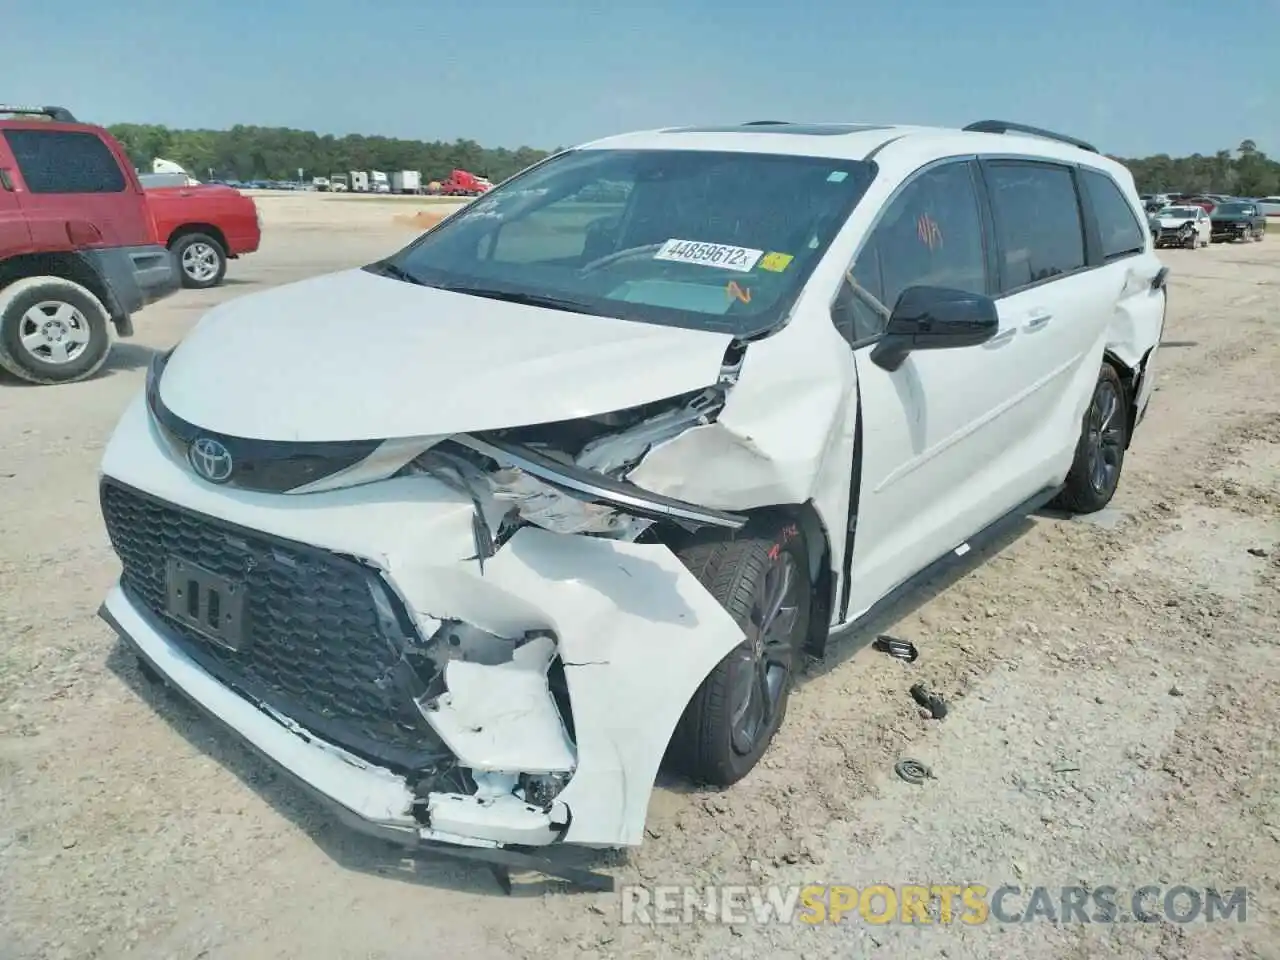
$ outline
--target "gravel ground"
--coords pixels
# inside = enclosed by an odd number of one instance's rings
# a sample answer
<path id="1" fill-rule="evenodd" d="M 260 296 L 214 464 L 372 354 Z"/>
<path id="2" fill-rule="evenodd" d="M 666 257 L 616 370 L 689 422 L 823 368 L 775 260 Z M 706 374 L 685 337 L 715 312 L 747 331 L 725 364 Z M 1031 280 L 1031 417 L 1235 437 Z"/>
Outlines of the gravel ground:
<path id="1" fill-rule="evenodd" d="M 1280 613 L 1280 241 L 1166 252 L 1174 274 L 1160 385 L 1132 448 L 1113 508 L 1089 521 L 1035 516 L 952 578 L 920 593 L 809 668 L 780 737 L 759 770 L 734 789 L 715 794 L 664 780 L 652 802 L 645 846 L 598 861 L 624 884 L 1001 884 L 1249 888 L 1247 922 L 1118 924 L 1023 923 L 874 925 L 857 918 L 822 926 L 741 923 L 622 924 L 620 896 L 572 893 L 555 884 L 521 877 L 511 898 L 500 894 L 486 871 L 440 859 L 414 859 L 342 830 L 287 783 L 172 696 L 149 686 L 94 612 L 117 571 L 96 507 L 96 470 L 103 444 L 154 350 L 174 343 L 210 304 L 280 282 L 366 261 L 401 244 L 408 234 L 392 220 L 402 209 L 293 196 L 260 199 L 269 230 L 262 252 L 233 264 L 225 288 L 180 294 L 139 316 L 139 337 L 118 347 L 102 376 L 75 386 L 32 389 L 0 381 L 0 958 L 156 956 L 160 958 L 509 956 L 710 957 L 1280 957 L 1280 651 L 1276 639 Z M 922 656 L 908 665 L 865 646 L 878 630 L 915 641 Z M 952 709 L 943 721 L 923 718 L 907 691 L 919 680 L 945 695 Z M 893 777 L 893 763 L 907 755 L 929 764 L 935 778 L 915 787 Z"/>

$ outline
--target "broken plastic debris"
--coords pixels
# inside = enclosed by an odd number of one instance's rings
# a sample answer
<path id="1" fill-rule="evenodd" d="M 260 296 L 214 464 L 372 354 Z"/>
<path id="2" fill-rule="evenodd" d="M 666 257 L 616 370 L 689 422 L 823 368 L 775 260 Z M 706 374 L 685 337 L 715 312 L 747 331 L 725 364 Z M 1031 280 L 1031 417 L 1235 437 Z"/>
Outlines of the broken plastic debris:
<path id="1" fill-rule="evenodd" d="M 914 644 L 909 641 L 903 640 L 887 635 L 878 635 L 873 643 L 873 648 L 896 658 L 909 662 L 914 662 L 919 656 L 918 651 Z"/>
<path id="2" fill-rule="evenodd" d="M 911 759 L 903 759 L 896 764 L 894 769 L 899 778 L 909 783 L 917 785 L 923 784 L 925 780 L 934 778 L 931 769 L 921 762 Z"/>
<path id="3" fill-rule="evenodd" d="M 915 702 L 928 711 L 933 719 L 942 719 L 947 715 L 948 709 L 944 700 L 939 696 L 930 692 L 921 682 L 912 686 L 909 691 Z"/>

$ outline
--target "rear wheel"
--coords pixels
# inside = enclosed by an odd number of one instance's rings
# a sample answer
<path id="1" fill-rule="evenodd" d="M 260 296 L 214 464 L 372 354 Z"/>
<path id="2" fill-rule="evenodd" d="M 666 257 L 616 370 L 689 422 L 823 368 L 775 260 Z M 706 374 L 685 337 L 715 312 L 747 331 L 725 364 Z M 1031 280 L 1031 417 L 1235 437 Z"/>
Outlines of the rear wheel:
<path id="1" fill-rule="evenodd" d="M 88 290 L 70 281 L 55 277 L 42 277 L 18 281 L 0 293 L 0 367 L 29 383 L 52 384 L 82 380 L 96 372 L 106 360 L 111 344 L 108 313 L 100 300 Z"/>
<path id="2" fill-rule="evenodd" d="M 1103 363 L 1089 406 L 1086 411 L 1074 459 L 1063 489 L 1054 501 L 1055 506 L 1074 513 L 1092 513 L 1103 509 L 1109 504 L 1119 484 L 1128 440 L 1128 420 L 1125 391 L 1118 374 L 1110 364 Z"/>
<path id="3" fill-rule="evenodd" d="M 227 268 L 227 256 L 224 248 L 215 238 L 203 233 L 188 233 L 175 240 L 170 247 L 180 266 L 183 285 L 188 288 L 203 289 L 215 286 L 222 282 Z"/>
<path id="4" fill-rule="evenodd" d="M 681 559 L 738 623 L 746 635 L 742 643 L 730 653 L 706 677 L 687 706 L 672 740 L 670 756 L 681 772 L 698 782 L 719 785 L 734 784 L 753 769 L 780 727 L 810 621 L 812 591 L 804 542 L 795 525 L 780 523 L 737 538 L 696 543 L 678 552 Z"/>

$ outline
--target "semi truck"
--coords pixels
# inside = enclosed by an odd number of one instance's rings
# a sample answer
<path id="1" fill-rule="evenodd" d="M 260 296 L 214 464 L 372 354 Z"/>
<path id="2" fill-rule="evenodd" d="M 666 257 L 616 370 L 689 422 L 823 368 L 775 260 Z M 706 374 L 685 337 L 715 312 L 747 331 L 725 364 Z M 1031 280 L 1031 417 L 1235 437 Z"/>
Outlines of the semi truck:
<path id="1" fill-rule="evenodd" d="M 453 169 L 448 178 L 440 184 L 439 192 L 444 195 L 459 196 L 477 196 L 486 192 L 494 186 L 487 178 L 477 176 L 467 171 L 460 169 Z"/>
<path id="2" fill-rule="evenodd" d="M 364 171 L 350 171 L 350 190 L 353 192 L 369 192 L 370 187 L 368 173 Z"/>
<path id="3" fill-rule="evenodd" d="M 417 194 L 421 192 L 422 188 L 421 172 L 416 170 L 402 170 L 391 173 L 391 191 L 398 194 Z"/>
<path id="4" fill-rule="evenodd" d="M 331 192 L 348 192 L 349 188 L 347 175 L 343 173 L 333 173 L 329 179 L 329 188 Z"/>
<path id="5" fill-rule="evenodd" d="M 391 192 L 391 189 L 387 173 L 382 171 L 372 170 L 369 175 L 370 188 L 372 192 L 380 194 L 386 194 Z"/>

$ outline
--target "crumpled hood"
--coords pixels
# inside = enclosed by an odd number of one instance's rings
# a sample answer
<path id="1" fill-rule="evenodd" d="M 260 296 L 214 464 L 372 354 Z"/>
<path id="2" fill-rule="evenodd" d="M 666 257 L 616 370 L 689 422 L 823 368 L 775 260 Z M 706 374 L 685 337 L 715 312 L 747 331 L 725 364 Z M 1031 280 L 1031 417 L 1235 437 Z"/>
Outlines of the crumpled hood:
<path id="1" fill-rule="evenodd" d="M 614 411 L 706 387 L 716 382 L 731 335 L 590 316 L 463 295 L 350 269 L 235 299 L 210 311 L 180 345 L 168 363 L 160 383 L 160 399 L 176 416 L 217 433 L 271 440 L 334 441 L 452 434 L 570 419 Z"/>
<path id="2" fill-rule="evenodd" d="M 1168 229 L 1185 225 L 1193 222 L 1192 218 L 1186 217 L 1161 217 L 1155 219 L 1155 223 L 1159 228 Z"/>

